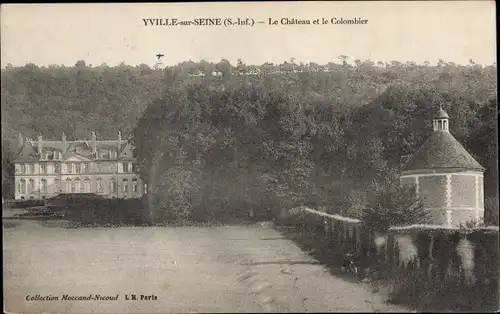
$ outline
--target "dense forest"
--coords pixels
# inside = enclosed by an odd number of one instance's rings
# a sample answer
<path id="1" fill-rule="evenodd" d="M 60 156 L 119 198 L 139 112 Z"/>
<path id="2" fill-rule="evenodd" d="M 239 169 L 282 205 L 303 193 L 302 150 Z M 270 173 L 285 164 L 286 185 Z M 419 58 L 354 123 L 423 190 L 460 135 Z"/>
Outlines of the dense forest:
<path id="1" fill-rule="evenodd" d="M 153 186 L 148 199 L 160 217 L 193 217 L 197 215 L 212 217 L 254 210 L 263 212 L 304 204 L 347 215 L 357 215 L 360 209 L 370 205 L 373 187 L 392 183 L 400 168 L 411 154 L 415 152 L 431 133 L 431 118 L 441 104 L 449 114 L 451 132 L 487 170 L 485 177 L 486 216 L 490 220 L 499 220 L 492 216 L 498 207 L 497 67 L 473 64 L 459 65 L 440 60 L 437 65 L 393 62 L 389 63 L 355 60 L 351 64 L 346 56 L 339 56 L 339 62 L 325 65 L 296 63 L 293 59 L 282 64 L 245 65 L 240 59 L 235 66 L 224 60 L 218 63 L 188 61 L 162 70 L 155 70 L 146 65 L 91 66 L 80 60 L 74 67 L 55 66 L 41 67 L 31 64 L 21 67 L 8 66 L 2 72 L 2 147 L 3 193 L 12 193 L 11 159 L 15 152 L 17 133 L 34 138 L 39 134 L 48 139 L 59 139 L 63 131 L 71 138 L 85 139 L 93 131 L 101 138 L 115 138 L 118 129 L 133 140 L 140 163 L 141 176 Z"/>

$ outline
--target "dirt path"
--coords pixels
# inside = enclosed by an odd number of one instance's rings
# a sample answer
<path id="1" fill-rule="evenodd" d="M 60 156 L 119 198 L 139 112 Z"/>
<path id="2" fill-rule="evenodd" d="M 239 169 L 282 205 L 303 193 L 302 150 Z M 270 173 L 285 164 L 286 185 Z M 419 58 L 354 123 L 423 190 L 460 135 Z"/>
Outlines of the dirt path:
<path id="1" fill-rule="evenodd" d="M 382 297 L 373 295 L 361 284 L 350 282 L 331 276 L 326 269 L 273 229 L 259 225 L 209 228 L 157 228 L 71 229 L 35 227 L 32 222 L 20 226 L 4 228 L 4 297 L 6 301 L 6 310 L 10 312 L 118 313 L 199 312 L 322 312 L 395 311 L 400 312 L 406 309 L 383 304 Z M 117 301 L 61 301 L 63 294 L 79 296 L 93 294 L 119 297 Z M 59 296 L 59 301 L 26 301 L 26 296 Z M 154 295 L 157 300 L 125 300 L 125 294 L 130 298 L 134 295 Z"/>

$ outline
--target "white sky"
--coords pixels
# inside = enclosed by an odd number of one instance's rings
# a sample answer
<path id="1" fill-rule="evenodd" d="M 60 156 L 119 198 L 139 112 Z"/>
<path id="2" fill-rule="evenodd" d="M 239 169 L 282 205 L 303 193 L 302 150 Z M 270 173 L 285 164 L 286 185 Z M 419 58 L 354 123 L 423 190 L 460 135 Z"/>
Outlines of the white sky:
<path id="1" fill-rule="evenodd" d="M 338 62 L 338 55 L 346 55 L 353 59 L 380 61 L 411 61 L 436 63 L 438 58 L 466 65 L 470 59 L 481 64 L 493 64 L 496 60 L 496 39 L 495 6 L 494 1 L 392 2 L 317 2 L 262 3 L 206 3 L 136 4 L 68 4 L 34 5 L 1 5 L 1 67 L 9 63 L 18 66 L 31 62 L 43 66 L 54 64 L 74 65 L 78 60 L 84 60 L 88 64 L 98 65 L 104 62 L 111 66 L 122 62 L 133 65 L 144 63 L 151 65 L 155 63 L 157 53 L 164 53 L 164 64 L 174 64 L 190 59 L 197 62 L 201 59 L 217 62 L 226 57 L 234 65 L 239 57 L 246 63 L 259 64 L 266 62 L 280 63 L 293 57 L 299 62 L 316 62 L 322 64 L 332 61 Z M 258 24 L 253 27 L 235 27 L 231 28 L 210 26 L 145 27 L 142 18 L 167 18 L 192 19 L 201 17 L 241 18 L 250 17 L 256 20 L 279 19 L 283 17 L 305 19 L 341 17 L 348 18 L 360 17 L 368 20 L 368 25 L 302 25 L 274 26 Z"/>

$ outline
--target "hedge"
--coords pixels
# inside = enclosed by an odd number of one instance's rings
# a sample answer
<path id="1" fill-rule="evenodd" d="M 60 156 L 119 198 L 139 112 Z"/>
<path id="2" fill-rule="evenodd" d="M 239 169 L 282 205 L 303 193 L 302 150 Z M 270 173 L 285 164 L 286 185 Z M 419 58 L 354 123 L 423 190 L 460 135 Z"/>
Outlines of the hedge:
<path id="1" fill-rule="evenodd" d="M 85 203 L 67 204 L 65 218 L 71 221 L 79 223 L 83 225 L 143 225 L 148 223 L 148 217 L 147 207 L 142 199 L 98 199 L 94 200 L 86 200 Z"/>

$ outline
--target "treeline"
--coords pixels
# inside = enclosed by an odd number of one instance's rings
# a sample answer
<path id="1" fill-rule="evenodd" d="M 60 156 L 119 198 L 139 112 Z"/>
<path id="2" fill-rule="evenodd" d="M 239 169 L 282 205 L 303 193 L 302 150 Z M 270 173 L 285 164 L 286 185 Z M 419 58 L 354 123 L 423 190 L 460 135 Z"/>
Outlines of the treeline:
<path id="1" fill-rule="evenodd" d="M 348 215 L 356 215 L 381 195 L 371 195 L 374 186 L 393 183 L 401 166 L 423 143 L 430 134 L 432 117 L 441 104 L 452 117 L 451 131 L 486 168 L 486 192 L 488 204 L 497 200 L 490 198 L 498 195 L 496 157 L 497 152 L 496 129 L 496 67 L 460 66 L 450 64 L 428 67 L 411 64 L 382 67 L 362 63 L 356 66 L 345 64 L 337 66 L 339 71 L 282 73 L 276 75 L 238 76 L 226 74 L 220 79 L 179 79 L 179 71 L 167 71 L 168 86 L 164 97 L 151 103 L 135 128 L 134 139 L 141 164 L 141 175 L 150 182 L 150 202 L 155 216 L 193 217 L 199 215 L 212 218 L 259 209 L 264 212 L 305 204 Z"/>
<path id="2" fill-rule="evenodd" d="M 150 201 L 159 210 L 155 215 L 194 216 L 198 215 L 216 217 L 223 214 L 246 213 L 251 210 L 277 209 L 300 204 L 328 207 L 330 211 L 351 214 L 368 203 L 371 182 L 393 177 L 407 158 L 422 144 L 430 133 L 432 116 L 441 103 L 451 116 L 451 132 L 488 170 L 485 176 L 487 202 L 497 202 L 493 197 L 498 196 L 497 169 L 497 121 L 496 66 L 483 66 L 472 63 L 465 66 L 441 61 L 435 66 L 395 62 L 386 63 L 356 60 L 350 65 L 346 56 L 340 56 L 341 63 L 317 64 L 296 64 L 295 60 L 278 65 L 268 63 L 259 66 L 245 65 L 241 60 L 234 67 L 226 59 L 218 63 L 200 62 L 185 62 L 161 71 L 145 66 L 87 66 L 82 60 L 73 67 L 54 67 L 43 68 L 30 64 L 20 68 L 8 67 L 2 71 L 2 150 L 3 168 L 8 167 L 18 132 L 34 137 L 41 133 L 45 138 L 58 139 L 63 131 L 71 138 L 87 138 L 93 129 L 100 138 L 114 138 L 118 129 L 133 137 L 141 164 L 141 175 L 148 181 L 152 173 L 158 174 Z"/>

